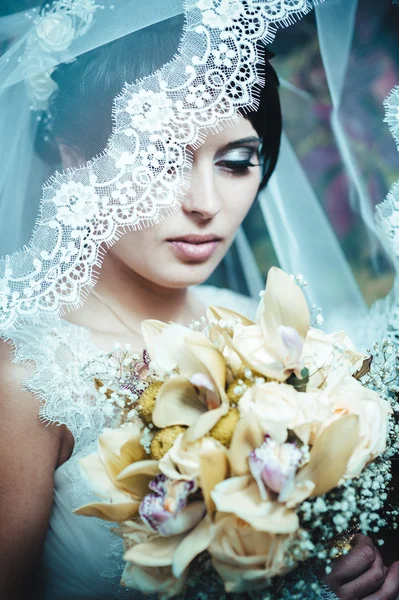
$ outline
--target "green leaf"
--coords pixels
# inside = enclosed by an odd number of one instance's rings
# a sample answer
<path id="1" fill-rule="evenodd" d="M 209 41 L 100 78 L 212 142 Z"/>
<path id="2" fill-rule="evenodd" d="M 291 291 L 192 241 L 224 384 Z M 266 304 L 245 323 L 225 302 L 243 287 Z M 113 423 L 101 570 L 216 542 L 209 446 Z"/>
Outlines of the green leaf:
<path id="1" fill-rule="evenodd" d="M 297 391 L 302 392 L 306 392 L 307 386 L 309 382 L 310 375 L 309 374 L 309 369 L 305 368 L 301 370 L 301 374 L 304 378 L 300 378 L 296 377 L 293 373 L 287 380 L 286 383 L 293 386 Z"/>

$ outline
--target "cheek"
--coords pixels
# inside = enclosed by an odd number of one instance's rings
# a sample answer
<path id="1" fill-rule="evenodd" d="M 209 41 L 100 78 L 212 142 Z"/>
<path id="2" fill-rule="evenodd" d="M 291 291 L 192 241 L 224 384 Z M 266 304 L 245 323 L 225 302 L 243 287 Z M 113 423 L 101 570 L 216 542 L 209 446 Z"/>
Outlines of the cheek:
<path id="1" fill-rule="evenodd" d="M 221 195 L 224 215 L 229 218 L 230 224 L 236 229 L 244 219 L 256 198 L 260 183 L 260 178 L 254 174 L 246 177 L 230 177 L 228 183 L 224 179 Z"/>
<path id="2" fill-rule="evenodd" d="M 124 264 L 131 269 L 138 272 L 149 267 L 149 258 L 154 256 L 157 250 L 157 236 L 156 227 L 150 227 L 145 229 L 137 231 L 124 233 L 120 239 L 108 252 L 118 259 Z"/>

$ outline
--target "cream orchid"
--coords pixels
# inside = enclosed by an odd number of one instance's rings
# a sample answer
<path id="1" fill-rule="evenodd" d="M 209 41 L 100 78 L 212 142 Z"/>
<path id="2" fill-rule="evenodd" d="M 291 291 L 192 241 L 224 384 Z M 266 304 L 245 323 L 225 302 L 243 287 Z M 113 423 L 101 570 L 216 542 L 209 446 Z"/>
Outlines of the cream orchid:
<path id="1" fill-rule="evenodd" d="M 178 578 L 173 575 L 172 569 L 174 553 L 180 542 L 184 539 L 183 535 L 176 536 L 169 538 L 160 538 L 148 529 L 148 527 L 139 521 L 139 520 L 125 522 L 120 528 L 114 531 L 123 538 L 125 551 L 124 558 L 127 561 L 123 573 L 121 583 L 124 587 L 137 590 L 145 594 L 157 593 L 161 599 L 166 599 L 178 594 L 183 589 L 187 576 L 187 570 Z M 149 546 L 151 550 L 151 555 L 147 556 L 143 553 Z M 139 547 L 141 552 L 136 553 Z"/>
<path id="2" fill-rule="evenodd" d="M 129 424 L 121 428 L 105 430 L 98 440 L 98 452 L 83 458 L 80 462 L 95 494 L 104 501 L 87 504 L 74 511 L 78 515 L 92 516 L 113 522 L 120 522 L 135 517 L 138 513 L 141 501 L 148 489 L 148 485 L 159 471 L 157 462 L 146 460 L 147 455 L 140 442 L 141 434 L 140 428 L 134 424 Z M 118 477 L 127 469 L 135 469 L 135 476 L 121 481 Z"/>
<path id="3" fill-rule="evenodd" d="M 249 465 L 251 473 L 257 483 L 262 500 L 267 500 L 268 491 L 278 494 L 277 501 L 282 502 L 292 491 L 294 486 L 296 473 L 303 458 L 303 452 L 299 449 L 295 443 L 285 443 L 279 444 L 268 436 L 266 436 L 264 443 L 250 454 L 249 459 Z"/>
<path id="4" fill-rule="evenodd" d="M 146 454 L 140 443 L 140 432 L 135 428 L 128 426 L 114 430 L 108 430 L 100 437 L 98 454 L 91 455 L 80 461 L 98 496 L 106 501 L 88 504 L 75 511 L 76 514 L 97 517 L 114 522 L 123 522 L 139 516 L 148 529 L 161 537 L 175 536 L 191 531 L 203 518 L 206 512 L 206 501 L 202 499 L 190 499 L 197 489 L 196 477 L 184 477 L 171 479 L 159 471 L 158 461 L 146 460 Z"/>
<path id="5" fill-rule="evenodd" d="M 255 372 L 276 381 L 286 381 L 293 373 L 300 379 L 303 365 L 301 360 L 303 345 L 310 326 L 310 315 L 306 300 L 301 290 L 289 276 L 279 269 L 274 267 L 269 271 L 266 289 L 259 305 L 256 323 L 252 323 L 237 313 L 217 308 L 210 308 L 208 315 L 213 321 L 228 320 L 235 323 L 232 334 L 220 325 L 219 334 L 223 335 L 226 346 L 225 352 L 234 353 L 238 356 L 244 365 L 250 368 Z"/>
<path id="6" fill-rule="evenodd" d="M 163 474 L 159 474 L 149 485 L 151 492 L 145 496 L 140 505 L 139 513 L 142 520 L 151 530 L 157 533 L 162 537 L 168 537 L 178 535 L 189 531 L 200 522 L 205 514 L 205 504 L 203 500 L 198 500 L 188 503 L 190 495 L 195 493 L 197 489 L 196 481 L 194 479 L 188 480 L 171 480 Z"/>
<path id="7" fill-rule="evenodd" d="M 148 528 L 161 537 L 176 536 L 190 531 L 203 520 L 205 514 L 212 515 L 214 508 L 211 498 L 211 493 L 215 486 L 228 476 L 229 470 L 226 448 L 211 438 L 205 438 L 196 443 L 187 445 L 181 434 L 166 455 L 159 461 L 142 461 L 128 466 L 118 475 L 117 480 L 142 500 L 139 507 L 139 516 Z M 153 472 L 154 462 L 158 467 L 160 473 L 149 482 L 142 477 Z M 195 493 L 201 488 L 202 498 Z"/>
<path id="8" fill-rule="evenodd" d="M 171 374 L 159 390 L 155 404 L 152 419 L 155 426 L 161 428 L 177 425 L 190 426 L 190 439 L 194 441 L 207 434 L 229 410 L 229 405 L 225 390 L 226 384 L 226 363 L 221 353 L 205 335 L 175 324 L 166 325 L 160 322 L 146 321 L 141 326 L 147 350 L 157 369 Z"/>
<path id="9" fill-rule="evenodd" d="M 267 492 L 262 499 L 257 482 L 250 474 L 249 476 L 233 477 L 217 484 L 211 494 L 217 513 L 229 513 L 246 522 L 255 530 L 277 534 L 291 534 L 298 530 L 299 520 L 295 510 L 281 503 L 275 502 L 274 495 Z"/>
<path id="10" fill-rule="evenodd" d="M 139 590 L 144 593 L 158 593 L 160 599 L 168 599 L 179 593 L 183 588 L 187 577 L 189 565 L 199 554 L 207 549 L 214 536 L 214 528 L 209 518 L 204 518 L 191 532 L 170 537 L 160 537 L 150 532 L 138 521 L 128 522 L 117 531 L 123 538 L 126 551 L 123 558 L 127 561 L 122 579 L 122 584 L 127 587 Z"/>
<path id="11" fill-rule="evenodd" d="M 229 453 L 232 478 L 217 485 L 211 495 L 218 511 L 235 514 L 259 531 L 268 531 L 285 533 L 294 532 L 297 525 L 295 508 L 308 497 L 321 496 L 337 486 L 346 473 L 348 464 L 356 449 L 359 442 L 359 424 L 357 415 L 345 415 L 330 424 L 316 439 L 310 453 L 308 462 L 301 466 L 301 457 L 292 449 L 287 448 L 287 443 L 278 444 L 274 442 L 272 452 L 265 445 L 268 441 L 255 415 L 248 414 L 240 420 L 234 433 Z M 287 465 L 287 455 L 294 463 Z M 277 490 L 275 482 L 279 482 Z"/>

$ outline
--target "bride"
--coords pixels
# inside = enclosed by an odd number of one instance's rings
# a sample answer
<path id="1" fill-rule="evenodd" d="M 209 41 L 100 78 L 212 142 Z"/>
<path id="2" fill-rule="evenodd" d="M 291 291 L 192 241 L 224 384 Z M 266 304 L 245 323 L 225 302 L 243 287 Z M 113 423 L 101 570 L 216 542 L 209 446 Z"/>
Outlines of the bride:
<path id="1" fill-rule="evenodd" d="M 251 317 L 256 306 L 249 298 L 203 285 L 227 253 L 237 231 L 262 187 L 266 186 L 277 162 L 282 127 L 277 75 L 266 60 L 258 110 L 241 110 L 238 119 L 225 119 L 186 147 L 191 155 L 189 183 L 184 192 L 181 207 L 170 216 L 146 228 L 123 232 L 120 227 L 111 245 L 101 244 L 102 265 L 92 268 L 96 286 L 87 288 L 86 301 L 59 321 L 25 322 L 4 334 L 0 349 L 0 381 L 2 416 L 0 423 L 1 456 L 0 531 L 0 596 L 9 600 L 36 598 L 42 600 L 94 600 L 140 596 L 119 586 L 122 567 L 120 541 L 113 536 L 107 523 L 72 515 L 72 510 L 92 497 L 76 461 L 91 450 L 107 420 L 96 406 L 94 388 L 81 376 L 80 368 L 98 352 L 111 350 L 114 343 L 129 344 L 139 351 L 144 347 L 140 331 L 140 321 L 150 318 L 187 324 L 201 318 L 210 303 L 235 308 Z M 33 89 L 42 112 L 35 136 L 35 155 L 45 173 L 59 166 L 67 173 L 75 173 L 94 156 L 100 156 L 112 134 L 111 114 L 113 101 L 127 81 L 136 81 L 156 71 L 173 58 L 184 25 L 181 16 L 166 19 L 160 15 L 160 23 L 144 27 L 78 55 L 75 61 L 66 60 L 51 71 L 50 95 L 43 94 L 44 83 Z M 323 598 L 349 600 L 359 598 L 393 600 L 399 595 L 399 562 L 385 569 L 380 554 L 369 538 L 357 535 L 349 554 L 335 561 L 330 575 L 320 574 L 327 586 Z M 42 21 L 35 25 L 41 48 L 52 44 L 58 50 L 71 34 L 67 26 L 85 21 L 81 13 L 71 13 L 70 24 L 54 2 L 54 13 L 47 7 Z M 126 206 L 138 193 L 126 177 L 112 186 L 113 205 Z M 226 67 L 233 58 L 227 47 L 216 51 Z M 147 156 L 147 168 L 157 169 L 156 145 Z M 94 3 L 72 0 L 64 6 L 94 7 Z M 72 224 L 70 207 L 63 205 L 66 224 Z M 213 3 L 201 0 L 197 4 L 211 10 Z M 85 234 L 83 247 L 87 249 L 89 232 Z M 167 171 L 172 177 L 175 167 L 168 165 Z M 86 29 L 92 22 L 86 18 Z M 44 110 L 43 99 L 49 104 Z"/>

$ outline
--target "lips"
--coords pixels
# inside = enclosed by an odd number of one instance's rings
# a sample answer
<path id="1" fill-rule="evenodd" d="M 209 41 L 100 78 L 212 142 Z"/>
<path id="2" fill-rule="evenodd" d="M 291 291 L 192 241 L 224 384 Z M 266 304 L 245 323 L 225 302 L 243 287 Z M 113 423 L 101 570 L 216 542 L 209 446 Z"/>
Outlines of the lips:
<path id="1" fill-rule="evenodd" d="M 192 261 L 203 262 L 209 259 L 216 250 L 221 240 L 221 238 L 214 235 L 188 235 L 177 238 L 167 240 L 176 256 L 181 259 Z"/>
<path id="2" fill-rule="evenodd" d="M 194 234 L 173 238 L 168 240 L 170 242 L 182 242 L 190 244 L 199 244 L 217 241 L 221 241 L 221 238 L 215 235 L 211 234 L 206 235 Z"/>

